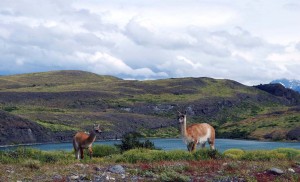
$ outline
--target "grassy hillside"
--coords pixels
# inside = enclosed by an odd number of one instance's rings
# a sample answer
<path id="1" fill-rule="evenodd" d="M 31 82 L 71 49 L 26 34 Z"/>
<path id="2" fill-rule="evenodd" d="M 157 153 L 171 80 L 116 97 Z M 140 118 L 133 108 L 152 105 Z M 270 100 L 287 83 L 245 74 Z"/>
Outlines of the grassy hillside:
<path id="1" fill-rule="evenodd" d="M 138 131 L 146 136 L 159 137 L 170 137 L 179 136 L 178 124 L 176 120 L 177 110 L 188 110 L 188 123 L 199 122 L 208 122 L 215 126 L 217 130 L 218 137 L 230 137 L 279 140 L 286 139 L 289 132 L 299 125 L 300 121 L 299 115 L 296 109 L 300 103 L 299 94 L 294 95 L 289 92 L 280 95 L 277 91 L 273 93 L 260 88 L 246 86 L 231 80 L 204 78 L 180 78 L 145 81 L 129 80 L 124 80 L 110 76 L 104 76 L 82 71 L 56 71 L 50 72 L 5 76 L 0 76 L 0 109 L 11 115 L 21 117 L 37 124 L 42 127 L 57 141 L 69 141 L 76 130 L 88 130 L 93 123 L 99 123 L 105 132 L 100 137 L 105 138 L 119 138 L 125 133 L 131 131 Z M 280 137 L 275 138 L 276 133 L 280 133 Z M 271 91 L 277 88 L 272 87 Z"/>
<path id="2" fill-rule="evenodd" d="M 76 90 L 86 85 L 91 84 L 100 84 L 98 83 L 104 84 L 107 82 L 112 82 L 120 79 L 110 76 L 102 76 L 92 73 L 81 71 L 70 71 L 61 71 L 41 72 L 37 73 L 23 74 L 7 76 L 0 76 L 0 91 L 17 91 L 32 92 L 41 91 L 39 92 L 47 91 L 54 92 L 72 90 Z"/>

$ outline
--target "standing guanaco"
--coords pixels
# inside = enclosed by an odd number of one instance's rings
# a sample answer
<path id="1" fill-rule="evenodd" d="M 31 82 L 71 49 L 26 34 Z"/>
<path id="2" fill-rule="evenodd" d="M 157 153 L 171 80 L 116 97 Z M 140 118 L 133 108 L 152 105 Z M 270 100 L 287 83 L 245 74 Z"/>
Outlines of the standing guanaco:
<path id="1" fill-rule="evenodd" d="M 202 148 L 206 147 L 205 146 L 206 141 L 210 144 L 210 148 L 212 149 L 216 148 L 214 147 L 215 141 L 215 129 L 210 125 L 206 123 L 203 123 L 193 124 L 187 127 L 186 124 L 186 110 L 182 115 L 182 113 L 178 111 L 179 115 L 178 116 L 178 120 L 180 124 L 182 137 L 187 145 L 188 151 L 192 152 L 196 150 L 197 144 L 201 144 Z"/>
<path id="2" fill-rule="evenodd" d="M 99 125 L 94 124 L 94 126 L 92 130 L 91 129 L 89 136 L 87 133 L 83 132 L 77 132 L 73 138 L 73 145 L 75 152 L 75 158 L 78 159 L 83 159 L 84 157 L 84 152 L 83 154 L 84 149 L 88 149 L 90 158 L 92 158 L 92 153 L 93 153 L 92 149 L 92 145 L 96 138 L 96 134 L 102 132 L 99 127 Z"/>

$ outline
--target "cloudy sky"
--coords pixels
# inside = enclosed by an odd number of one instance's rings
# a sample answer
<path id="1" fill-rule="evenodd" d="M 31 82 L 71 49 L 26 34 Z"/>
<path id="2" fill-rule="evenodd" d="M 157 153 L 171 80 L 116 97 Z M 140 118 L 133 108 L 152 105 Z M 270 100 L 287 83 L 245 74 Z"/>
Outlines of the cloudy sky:
<path id="1" fill-rule="evenodd" d="M 0 0 L 0 75 L 14 74 L 55 70 L 81 70 L 93 72 L 99 74 L 112 75 L 126 79 L 152 79 L 182 77 L 207 77 L 231 79 L 249 85 L 269 82 L 277 78 L 300 79 L 299 69 L 300 65 L 300 2 L 296 0 L 183 0 L 132 0 L 128 1 L 118 0 L 22 0 Z"/>

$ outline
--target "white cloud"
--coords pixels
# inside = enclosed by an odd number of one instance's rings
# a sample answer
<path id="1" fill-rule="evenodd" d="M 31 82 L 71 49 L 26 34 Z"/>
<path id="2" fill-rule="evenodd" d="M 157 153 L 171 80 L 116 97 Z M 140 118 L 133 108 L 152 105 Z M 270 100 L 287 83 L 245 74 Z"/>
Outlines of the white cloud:
<path id="1" fill-rule="evenodd" d="M 131 19 L 127 25 L 126 27 L 125 34 L 132 40 L 136 43 L 143 46 L 157 46 L 162 48 L 171 49 L 178 49 L 192 46 L 196 44 L 197 40 L 189 35 L 183 32 L 168 31 L 160 30 L 156 26 L 152 24 L 151 20 L 144 19 L 142 18 L 136 17 L 132 19 Z"/>
<path id="2" fill-rule="evenodd" d="M 265 83 L 277 78 L 285 77 L 299 79 L 298 69 L 300 65 L 300 30 L 298 5 L 294 0 L 260 1 L 241 1 L 237 0 L 229 1 L 214 0 L 210 1 L 196 1 L 192 0 L 180 1 L 167 0 L 163 1 L 158 0 L 148 1 L 135 0 L 124 2 L 116 0 L 107 1 L 101 0 L 97 1 L 91 0 L 82 1 L 76 0 L 67 1 L 51 0 L 40 1 L 36 0 L 17 1 L 3 0 L 0 4 L 0 74 L 7 74 L 64 69 L 78 69 L 125 78 L 140 79 L 149 79 L 192 76 L 197 77 L 208 77 L 233 79 L 246 84 L 254 84 Z"/>
<path id="3" fill-rule="evenodd" d="M 162 72 L 156 73 L 151 70 L 152 69 L 146 68 L 142 68 L 134 69 L 129 66 L 126 64 L 121 60 L 106 53 L 100 52 L 96 52 L 93 54 L 88 54 L 80 52 L 77 52 L 75 56 L 77 56 L 81 62 L 82 64 L 86 64 L 88 69 L 89 70 L 99 74 L 105 74 L 105 75 L 114 73 L 114 74 L 134 77 L 146 79 L 149 79 L 159 77 L 164 77 L 168 76 L 167 74 Z"/>
<path id="4" fill-rule="evenodd" d="M 20 59 L 17 59 L 16 61 L 16 65 L 21 66 L 25 65 L 24 64 L 24 60 Z"/>

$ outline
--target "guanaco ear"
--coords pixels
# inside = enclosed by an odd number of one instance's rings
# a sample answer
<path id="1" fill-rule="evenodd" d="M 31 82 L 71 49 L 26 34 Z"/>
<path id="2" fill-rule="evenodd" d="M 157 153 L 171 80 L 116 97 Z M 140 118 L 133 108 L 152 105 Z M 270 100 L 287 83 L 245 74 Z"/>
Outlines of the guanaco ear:
<path id="1" fill-rule="evenodd" d="M 188 114 L 187 113 L 186 109 L 184 112 L 184 115 Z"/>
<path id="2" fill-rule="evenodd" d="M 181 112 L 177 110 L 178 114 L 181 115 Z"/>

